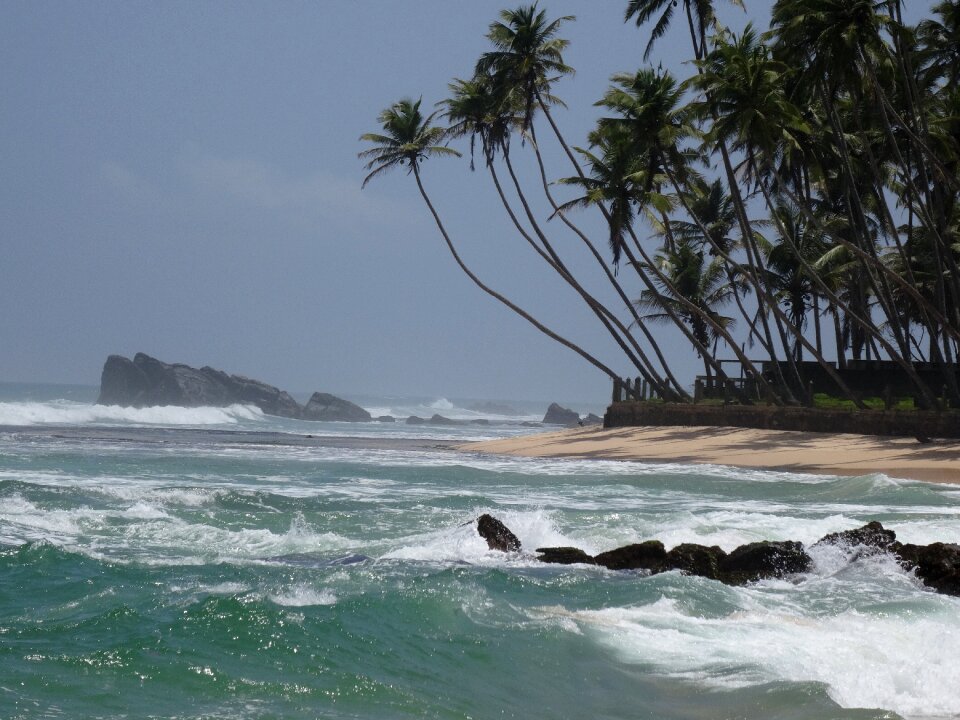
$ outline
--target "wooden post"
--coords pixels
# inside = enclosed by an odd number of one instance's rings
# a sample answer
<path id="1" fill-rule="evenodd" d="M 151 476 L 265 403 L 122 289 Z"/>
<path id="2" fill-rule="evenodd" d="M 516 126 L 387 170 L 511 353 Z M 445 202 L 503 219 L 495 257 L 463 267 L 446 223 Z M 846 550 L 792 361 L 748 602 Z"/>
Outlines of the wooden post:
<path id="1" fill-rule="evenodd" d="M 893 393 L 891 385 L 888 382 L 884 387 L 883 391 L 884 395 L 884 401 L 885 409 L 888 410 L 892 409 L 894 402 L 893 397 Z"/>
<path id="2" fill-rule="evenodd" d="M 621 402 L 623 389 L 621 380 L 618 378 L 613 380 L 613 387 L 612 402 L 617 403 Z"/>
<path id="3" fill-rule="evenodd" d="M 631 382 L 630 378 L 625 378 L 623 382 L 624 395 L 626 401 L 630 401 L 634 399 L 633 392 L 631 386 Z"/>
<path id="4" fill-rule="evenodd" d="M 807 405 L 810 407 L 814 407 L 814 384 L 812 380 L 807 381 L 806 395 L 807 393 Z"/>
<path id="5" fill-rule="evenodd" d="M 703 399 L 703 381 L 701 377 L 697 377 L 695 381 L 694 392 L 694 403 L 697 403 Z"/>

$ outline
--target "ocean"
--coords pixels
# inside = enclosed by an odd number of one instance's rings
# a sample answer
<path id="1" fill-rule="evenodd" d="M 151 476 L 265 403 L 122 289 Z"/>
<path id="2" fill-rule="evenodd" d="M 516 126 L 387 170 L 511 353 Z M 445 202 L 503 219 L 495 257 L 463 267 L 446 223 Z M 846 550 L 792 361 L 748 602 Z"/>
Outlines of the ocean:
<path id="1" fill-rule="evenodd" d="M 932 593 L 887 556 L 859 557 L 852 548 L 818 547 L 810 573 L 738 587 L 673 572 L 653 576 L 584 566 L 541 565 L 533 558 L 536 547 L 573 545 L 592 553 L 647 539 L 720 545 L 727 550 L 750 541 L 792 539 L 811 544 L 825 534 L 879 520 L 905 542 L 960 542 L 960 487 L 879 476 L 831 477 L 694 465 L 508 458 L 456 452 L 453 443 L 537 431 L 521 424 L 544 412 L 494 417 L 446 399 L 367 398 L 362 404 L 376 414 L 490 418 L 490 425 L 414 426 L 402 423 L 308 423 L 272 418 L 251 407 L 126 409 L 95 406 L 96 389 L 3 384 L 0 388 L 0 718 L 595 718 L 706 719 L 710 718 L 960 718 L 960 599 Z M 521 554 L 490 552 L 472 524 L 482 512 L 499 517 L 523 542 Z"/>

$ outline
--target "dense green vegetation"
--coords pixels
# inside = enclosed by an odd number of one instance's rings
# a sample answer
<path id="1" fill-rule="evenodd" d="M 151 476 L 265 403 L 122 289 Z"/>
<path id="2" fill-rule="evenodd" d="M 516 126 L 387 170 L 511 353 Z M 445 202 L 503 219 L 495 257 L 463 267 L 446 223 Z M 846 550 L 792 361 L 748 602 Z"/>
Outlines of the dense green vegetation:
<path id="1" fill-rule="evenodd" d="M 611 377 L 639 375 L 664 399 L 690 401 L 690 393 L 674 375 L 654 333 L 659 322 L 675 325 L 702 359 L 706 378 L 723 382 L 729 373 L 748 378 L 740 399 L 763 398 L 781 405 L 807 401 L 809 363 L 817 363 L 836 386 L 830 393 L 865 407 L 836 370 L 852 360 L 880 359 L 897 364 L 921 407 L 935 407 L 942 396 L 960 405 L 956 368 L 960 334 L 960 0 L 946 0 L 934 6 L 932 15 L 911 28 L 901 20 L 902 0 L 777 0 L 766 32 L 749 25 L 738 34 L 719 25 L 712 0 L 628 0 L 624 19 L 647 33 L 645 62 L 672 22 L 688 27 L 693 59 L 691 76 L 682 80 L 652 65 L 612 76 L 608 89 L 597 88 L 602 115 L 583 147 L 571 146 L 558 127 L 556 84 L 573 69 L 564 63 L 562 29 L 573 17 L 549 18 L 536 4 L 502 12 L 487 34 L 491 48 L 478 59 L 473 77 L 452 81 L 449 98 L 428 114 L 417 100 L 401 99 L 380 114 L 381 131 L 361 136 L 373 146 L 362 153 L 371 178 L 395 166 L 407 166 L 458 264 L 478 286 Z M 518 233 L 586 304 L 621 349 L 628 372 L 613 369 L 488 286 L 464 264 L 424 186 L 420 166 L 429 156 L 462 154 L 448 143 L 468 138 L 472 167 L 478 155 Z M 546 227 L 573 233 L 596 260 L 618 303 L 604 302 L 564 260 Z M 558 142 L 570 164 L 568 177 L 548 178 L 540 147 L 546 142 Z M 576 223 L 582 212 L 601 212 L 609 233 L 593 238 Z M 536 204 L 513 163 L 522 158 L 537 165 Z M 717 360 L 721 352 L 740 361 L 736 374 Z M 918 372 L 918 362 L 936 369 L 936 382 Z M 517 136 L 532 152 L 511 151 Z M 535 205 L 546 202 L 550 218 L 538 216 Z"/>

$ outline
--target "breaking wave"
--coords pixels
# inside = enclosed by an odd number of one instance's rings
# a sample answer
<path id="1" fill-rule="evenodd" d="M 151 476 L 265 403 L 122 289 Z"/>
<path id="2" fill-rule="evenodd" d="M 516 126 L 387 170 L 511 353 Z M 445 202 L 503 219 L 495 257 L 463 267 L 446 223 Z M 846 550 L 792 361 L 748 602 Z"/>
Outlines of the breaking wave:
<path id="1" fill-rule="evenodd" d="M 43 425 L 143 425 L 194 426 L 233 425 L 244 422 L 264 420 L 264 413 L 253 405 L 233 405 L 225 407 L 193 407 L 159 406 L 139 408 L 78 403 L 65 400 L 46 402 L 0 402 L 0 425 L 22 426 Z"/>

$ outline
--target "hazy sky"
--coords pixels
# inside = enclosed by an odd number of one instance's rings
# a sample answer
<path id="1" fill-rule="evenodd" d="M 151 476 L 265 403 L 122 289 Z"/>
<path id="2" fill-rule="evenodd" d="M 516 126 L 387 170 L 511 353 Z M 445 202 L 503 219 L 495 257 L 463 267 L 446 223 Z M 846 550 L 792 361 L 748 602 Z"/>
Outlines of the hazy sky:
<path id="1" fill-rule="evenodd" d="M 402 172 L 384 176 L 361 192 L 360 133 L 376 130 L 376 113 L 402 96 L 422 97 L 426 107 L 443 98 L 453 76 L 466 77 L 487 44 L 483 34 L 504 3 L 481 0 L 346 2 L 58 2 L 5 2 L 0 7 L 0 243 L 0 380 L 97 384 L 105 356 L 145 351 L 166 360 L 209 365 L 259 378 L 290 390 L 603 401 L 609 395 L 608 379 L 571 352 L 554 344 L 473 286 L 451 259 L 411 179 Z M 467 262 L 483 277 L 548 323 L 628 371 L 569 290 L 563 289 L 510 229 L 487 176 L 464 160 L 429 160 L 423 177 Z M 541 2 L 551 16 L 576 14 L 562 34 L 573 42 L 565 58 L 578 72 L 556 88 L 569 107 L 556 113 L 568 140 L 579 145 L 598 113 L 592 106 L 614 72 L 638 69 L 647 35 L 622 21 L 625 2 Z M 657 46 L 654 58 L 685 76 L 689 43 L 680 26 Z M 665 335 L 682 376 L 691 378 L 699 363 L 687 344 Z M 552 144 L 546 148 L 552 177 L 572 174 Z M 747 0 L 751 15 L 765 28 L 769 3 Z M 577 259 L 575 240 L 556 229 L 556 241 Z M 724 12 L 729 24 L 743 24 L 746 14 Z M 517 149 L 518 163 L 527 164 L 529 149 Z M 602 237 L 602 230 L 584 215 L 584 223 Z"/>

